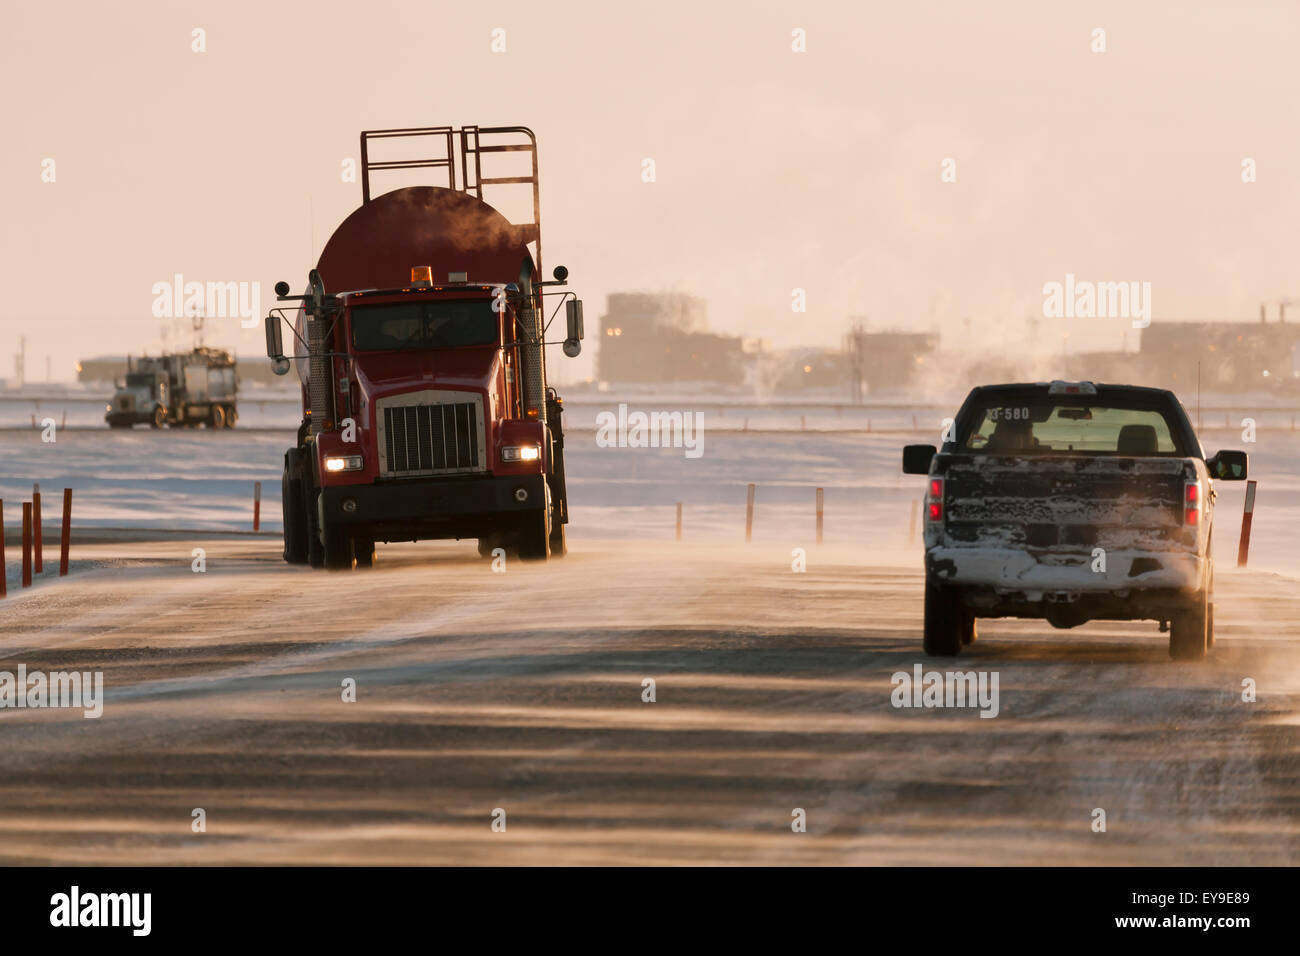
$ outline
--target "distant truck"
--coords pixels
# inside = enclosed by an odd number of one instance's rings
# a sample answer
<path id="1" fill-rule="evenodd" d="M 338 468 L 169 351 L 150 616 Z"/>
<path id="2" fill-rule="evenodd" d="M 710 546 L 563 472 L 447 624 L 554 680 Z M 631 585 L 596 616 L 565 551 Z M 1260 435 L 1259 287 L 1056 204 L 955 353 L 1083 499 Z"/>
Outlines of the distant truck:
<path id="1" fill-rule="evenodd" d="M 106 408 L 105 419 L 111 428 L 126 428 L 145 422 L 158 429 L 167 424 L 194 427 L 205 424 L 214 429 L 233 428 L 237 419 L 237 384 L 236 363 L 228 351 L 211 348 L 196 348 L 189 352 L 165 354 L 154 357 L 128 358 L 128 368 L 125 380 L 119 383 L 111 401 Z"/>
<path id="2" fill-rule="evenodd" d="M 925 592 L 923 645 L 927 654 L 951 657 L 976 638 L 975 618 L 1013 617 L 1046 619 L 1053 627 L 1071 628 L 1090 620 L 1157 620 L 1168 632 L 1171 657 L 1181 660 L 1200 660 L 1213 643 L 1213 481 L 1247 478 L 1247 454 L 1241 451 L 1222 451 L 1207 460 L 1185 412 L 1172 391 L 1151 388 L 1062 381 L 978 387 L 967 396 L 941 446 L 912 445 L 903 449 L 903 472 L 928 476 L 924 499 Z"/>
<path id="3" fill-rule="evenodd" d="M 553 282 L 542 278 L 539 186 L 535 135 L 525 127 L 400 128 L 362 132 L 360 145 L 362 204 L 333 231 L 301 295 L 291 296 L 288 282 L 277 283 L 278 300 L 298 302 L 292 355 L 284 354 L 283 306 L 266 319 L 267 351 L 276 372 L 286 374 L 295 363 L 302 383 L 303 417 L 294 446 L 286 450 L 282 480 L 285 561 L 345 571 L 373 565 L 376 543 L 470 537 L 484 558 L 499 549 L 536 562 L 565 555 L 568 513 L 561 398 L 547 385 L 544 295 L 556 294 L 565 310 L 564 354 L 576 357 L 583 337 L 582 304 L 565 286 L 568 270 L 557 266 Z M 439 169 L 447 185 L 403 187 L 372 197 L 369 178 L 375 169 Z M 513 222 L 484 200 L 485 188 L 514 185 L 532 212 L 532 222 Z M 421 154 L 442 153 L 433 159 L 372 161 L 374 146 L 405 137 L 425 137 Z M 487 175 L 489 164 L 513 175 Z"/>

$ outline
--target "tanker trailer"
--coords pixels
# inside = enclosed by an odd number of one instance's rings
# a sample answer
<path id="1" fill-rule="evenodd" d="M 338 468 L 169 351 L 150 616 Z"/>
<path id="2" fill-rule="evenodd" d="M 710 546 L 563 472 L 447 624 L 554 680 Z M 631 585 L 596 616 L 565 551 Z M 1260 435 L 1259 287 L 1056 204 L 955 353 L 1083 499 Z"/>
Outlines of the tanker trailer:
<path id="1" fill-rule="evenodd" d="M 375 543 L 473 537 L 484 557 L 499 547 L 531 561 L 563 556 L 569 512 L 564 470 L 563 403 L 546 381 L 544 296 L 558 296 L 566 311 L 565 355 L 577 356 L 583 334 L 582 303 L 570 291 L 546 288 L 567 285 L 567 269 L 557 266 L 550 281 L 543 282 L 536 138 L 528 128 L 470 126 L 368 131 L 360 135 L 362 203 L 331 235 L 301 295 L 290 295 L 288 282 L 276 284 L 278 300 L 300 305 L 274 307 L 266 319 L 267 351 L 277 375 L 296 367 L 301 383 L 303 417 L 295 445 L 285 453 L 282 486 L 285 561 L 341 570 L 372 565 Z M 443 146 L 440 158 L 377 162 L 368 157 L 373 140 L 420 136 Z M 485 187 L 531 185 L 533 222 L 514 224 L 483 199 Z M 407 186 L 371 198 L 372 170 L 429 168 L 447 176 L 446 185 Z M 531 162 L 531 175 L 487 177 L 482 170 L 502 153 L 524 153 Z M 284 354 L 285 311 L 294 311 L 292 359 Z"/>

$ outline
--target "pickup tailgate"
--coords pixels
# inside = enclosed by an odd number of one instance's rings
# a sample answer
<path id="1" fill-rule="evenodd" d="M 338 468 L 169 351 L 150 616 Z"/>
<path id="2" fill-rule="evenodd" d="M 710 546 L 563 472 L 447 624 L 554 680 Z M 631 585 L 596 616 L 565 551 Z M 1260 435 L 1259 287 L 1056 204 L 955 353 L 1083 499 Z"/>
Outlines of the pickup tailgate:
<path id="1" fill-rule="evenodd" d="M 1195 464 L 1182 458 L 1044 457 L 955 456 L 943 458 L 934 477 L 943 477 L 943 521 L 927 522 L 927 568 L 939 579 L 959 585 L 989 588 L 1002 595 L 1019 594 L 1026 600 L 1070 600 L 1082 592 L 1107 592 L 1122 596 L 1132 589 L 1194 589 L 1203 576 L 1203 561 L 1198 551 L 1200 526 L 1184 522 L 1185 482 L 1196 477 Z"/>
<path id="2" fill-rule="evenodd" d="M 1098 546 L 1108 550 L 1196 550 L 1196 529 L 1183 524 L 1185 481 L 1196 478 L 1194 467 L 1181 458 L 1035 457 L 953 456 L 944 470 L 945 532 L 950 544 L 1015 548 L 1047 552 L 1090 552 Z"/>

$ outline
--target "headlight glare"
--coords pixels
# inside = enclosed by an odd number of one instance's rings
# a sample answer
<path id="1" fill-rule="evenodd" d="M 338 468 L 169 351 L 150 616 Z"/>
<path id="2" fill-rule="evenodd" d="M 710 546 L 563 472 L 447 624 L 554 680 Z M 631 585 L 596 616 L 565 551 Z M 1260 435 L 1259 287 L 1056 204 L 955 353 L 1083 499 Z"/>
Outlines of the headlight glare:
<path id="1" fill-rule="evenodd" d="M 326 471 L 332 473 L 361 470 L 364 467 L 363 456 L 344 456 L 342 457 L 329 457 L 325 458 L 324 463 Z"/>

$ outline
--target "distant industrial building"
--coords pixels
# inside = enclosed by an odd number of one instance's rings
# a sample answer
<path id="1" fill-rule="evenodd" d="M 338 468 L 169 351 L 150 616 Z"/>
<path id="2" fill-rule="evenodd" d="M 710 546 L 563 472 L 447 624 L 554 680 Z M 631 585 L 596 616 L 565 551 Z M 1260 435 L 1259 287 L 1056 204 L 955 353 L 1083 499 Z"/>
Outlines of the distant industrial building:
<path id="1" fill-rule="evenodd" d="M 705 300 L 682 294 L 614 293 L 608 296 L 606 314 L 600 319 L 599 348 L 597 356 L 597 377 L 602 381 L 623 384 L 674 382 L 707 382 L 724 385 L 740 385 L 745 379 L 745 359 L 740 337 L 718 335 L 705 331 Z"/>
<path id="2" fill-rule="evenodd" d="M 1061 361 L 1061 376 L 1068 379 L 1121 382 L 1167 388 L 1184 395 L 1199 388 L 1211 392 L 1244 392 L 1300 389 L 1300 324 L 1275 322 L 1190 321 L 1156 321 L 1141 332 L 1139 351 L 1097 352 L 1066 355 Z"/>
<path id="3" fill-rule="evenodd" d="M 1198 321 L 1194 322 L 1154 322 L 1142 332 L 1140 355 L 1142 372 L 1146 383 L 1181 391 L 1196 387 L 1199 372 L 1200 388 L 1209 391 L 1249 391 L 1300 386 L 1300 324 L 1266 321 L 1255 322 Z"/>
<path id="4" fill-rule="evenodd" d="M 736 386 L 748 381 L 771 395 L 806 391 L 838 391 L 852 402 L 885 392 L 904 392 L 953 382 L 1030 381 L 1059 378 L 1153 385 L 1186 394 L 1199 384 L 1202 391 L 1237 392 L 1282 389 L 1300 391 L 1300 323 L 1278 321 L 1155 321 L 1140 333 L 1139 349 L 1048 355 L 1033 347 L 986 352 L 975 357 L 951 352 L 940 354 L 940 333 L 889 330 L 869 331 L 856 319 L 839 348 L 809 346 L 779 350 L 749 347 L 739 338 L 707 332 L 704 300 L 684 294 L 617 293 L 609 295 L 606 314 L 601 320 L 597 369 L 599 379 L 620 385 L 691 381 Z"/>
<path id="5" fill-rule="evenodd" d="M 892 331 L 867 332 L 859 323 L 845 337 L 844 351 L 850 396 L 855 401 L 869 394 L 883 390 L 901 390 L 912 386 L 934 361 L 939 345 L 939 336 L 935 333 Z"/>
<path id="6" fill-rule="evenodd" d="M 842 391 L 848 372 L 848 359 L 843 351 L 837 349 L 808 347 L 777 351 L 763 355 L 760 379 L 766 390 L 778 394 L 807 390 L 827 390 Z"/>

